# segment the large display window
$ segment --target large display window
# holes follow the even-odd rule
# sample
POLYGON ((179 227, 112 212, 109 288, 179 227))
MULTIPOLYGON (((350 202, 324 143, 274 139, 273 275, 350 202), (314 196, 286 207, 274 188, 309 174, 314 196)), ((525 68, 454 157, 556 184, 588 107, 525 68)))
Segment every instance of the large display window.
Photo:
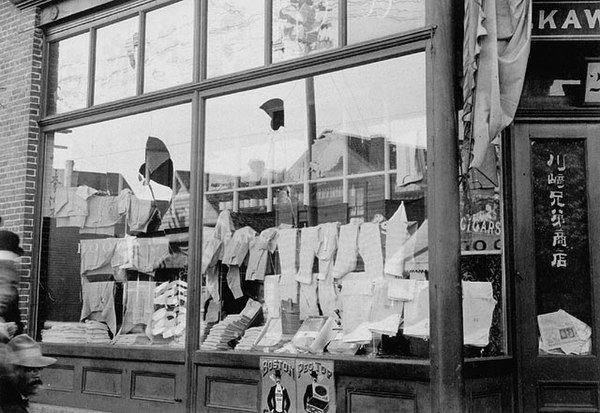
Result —
POLYGON ((88 125, 59 130, 46 134, 46 158, 44 174, 40 287, 38 309, 38 338, 47 343, 183 347, 185 342, 187 297, 190 182, 191 104, 185 104, 88 125))
POLYGON ((200 346, 202 350, 218 350, 359 355, 426 356, 424 341, 429 338, 428 297, 427 145, 425 91, 425 53, 418 53, 285 83, 211 99, 206 101, 205 152, 205 202, 203 222, 203 310, 200 346))

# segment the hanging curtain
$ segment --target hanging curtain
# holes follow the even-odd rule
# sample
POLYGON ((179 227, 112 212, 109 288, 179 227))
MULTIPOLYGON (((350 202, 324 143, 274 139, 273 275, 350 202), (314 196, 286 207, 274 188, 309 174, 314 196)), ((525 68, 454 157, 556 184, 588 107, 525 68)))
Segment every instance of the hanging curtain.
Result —
POLYGON ((464 168, 476 168, 494 182, 496 182, 496 159, 492 143, 504 128, 512 122, 518 105, 523 85, 530 48, 531 34, 531 0, 465 0, 463 59, 463 120, 465 124, 463 162, 464 168))

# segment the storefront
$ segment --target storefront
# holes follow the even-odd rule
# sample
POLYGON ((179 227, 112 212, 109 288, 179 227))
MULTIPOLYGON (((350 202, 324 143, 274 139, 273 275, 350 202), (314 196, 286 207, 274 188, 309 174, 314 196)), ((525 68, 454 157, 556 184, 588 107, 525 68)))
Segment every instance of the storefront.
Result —
POLYGON ((3 225, 20 233, 28 252, 22 263, 22 308, 30 332, 58 362, 42 372, 47 387, 35 402, 110 411, 173 411, 250 412, 288 409, 292 411, 599 411, 598 370, 595 341, 597 283, 591 272, 600 265, 596 255, 599 193, 595 188, 598 121, 596 87, 600 2, 533 2, 533 42, 521 102, 514 122, 488 148, 485 166, 467 173, 458 160, 467 142, 459 120, 464 11, 451 1, 249 0, 15 1, 0 1, 14 51, 27 50, 28 73, 0 81, 0 115, 8 115, 7 136, 18 140, 22 159, 10 158, 0 173, 12 178, 16 199, 2 208, 3 225), (24 109, 6 105, 26 89, 24 109))

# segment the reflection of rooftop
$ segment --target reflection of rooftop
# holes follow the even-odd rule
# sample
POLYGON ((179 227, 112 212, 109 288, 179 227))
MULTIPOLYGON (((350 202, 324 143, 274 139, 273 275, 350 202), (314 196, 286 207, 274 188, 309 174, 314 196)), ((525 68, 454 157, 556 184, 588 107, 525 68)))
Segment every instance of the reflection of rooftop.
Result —
MULTIPOLYGON (((426 149, 412 145, 402 145, 395 142, 389 142, 383 135, 374 135, 368 137, 344 133, 332 130, 326 130, 311 144, 310 155, 310 163, 307 167, 308 156, 306 151, 298 156, 297 160, 288 168, 277 171, 266 169, 262 180, 258 180, 254 185, 266 185, 266 175, 271 174, 273 183, 294 183, 301 182, 307 177, 307 168, 311 173, 311 179, 315 179, 342 176, 344 172, 344 157, 347 156, 348 172, 353 174, 385 171, 385 144, 389 146, 391 169, 399 165, 405 169, 401 164, 406 158, 406 151, 420 151, 424 153, 426 149), (404 156, 400 160, 400 153, 404 156)), ((208 172, 208 191, 222 191, 234 188, 238 179, 240 187, 249 186, 242 177, 222 173, 216 174, 208 172)))

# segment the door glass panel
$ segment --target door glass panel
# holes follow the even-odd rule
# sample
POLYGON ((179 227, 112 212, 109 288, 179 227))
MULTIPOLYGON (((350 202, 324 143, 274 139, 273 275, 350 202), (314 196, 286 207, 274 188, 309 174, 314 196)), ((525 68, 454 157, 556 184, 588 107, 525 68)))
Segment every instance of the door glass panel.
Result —
POLYGON ((503 246, 502 237, 503 231, 502 198, 501 150, 499 146, 491 145, 485 164, 477 168, 471 168, 461 181, 460 190, 460 204, 461 254, 460 265, 463 293, 463 309, 464 353, 465 357, 488 357, 506 354, 506 312, 505 277, 503 265, 503 246))
POLYGON ((591 354, 591 336, 592 314, 588 222, 586 160, 585 139, 532 139, 531 144, 531 157, 536 268, 537 317, 540 336, 539 345, 540 354, 575 355, 591 354))

